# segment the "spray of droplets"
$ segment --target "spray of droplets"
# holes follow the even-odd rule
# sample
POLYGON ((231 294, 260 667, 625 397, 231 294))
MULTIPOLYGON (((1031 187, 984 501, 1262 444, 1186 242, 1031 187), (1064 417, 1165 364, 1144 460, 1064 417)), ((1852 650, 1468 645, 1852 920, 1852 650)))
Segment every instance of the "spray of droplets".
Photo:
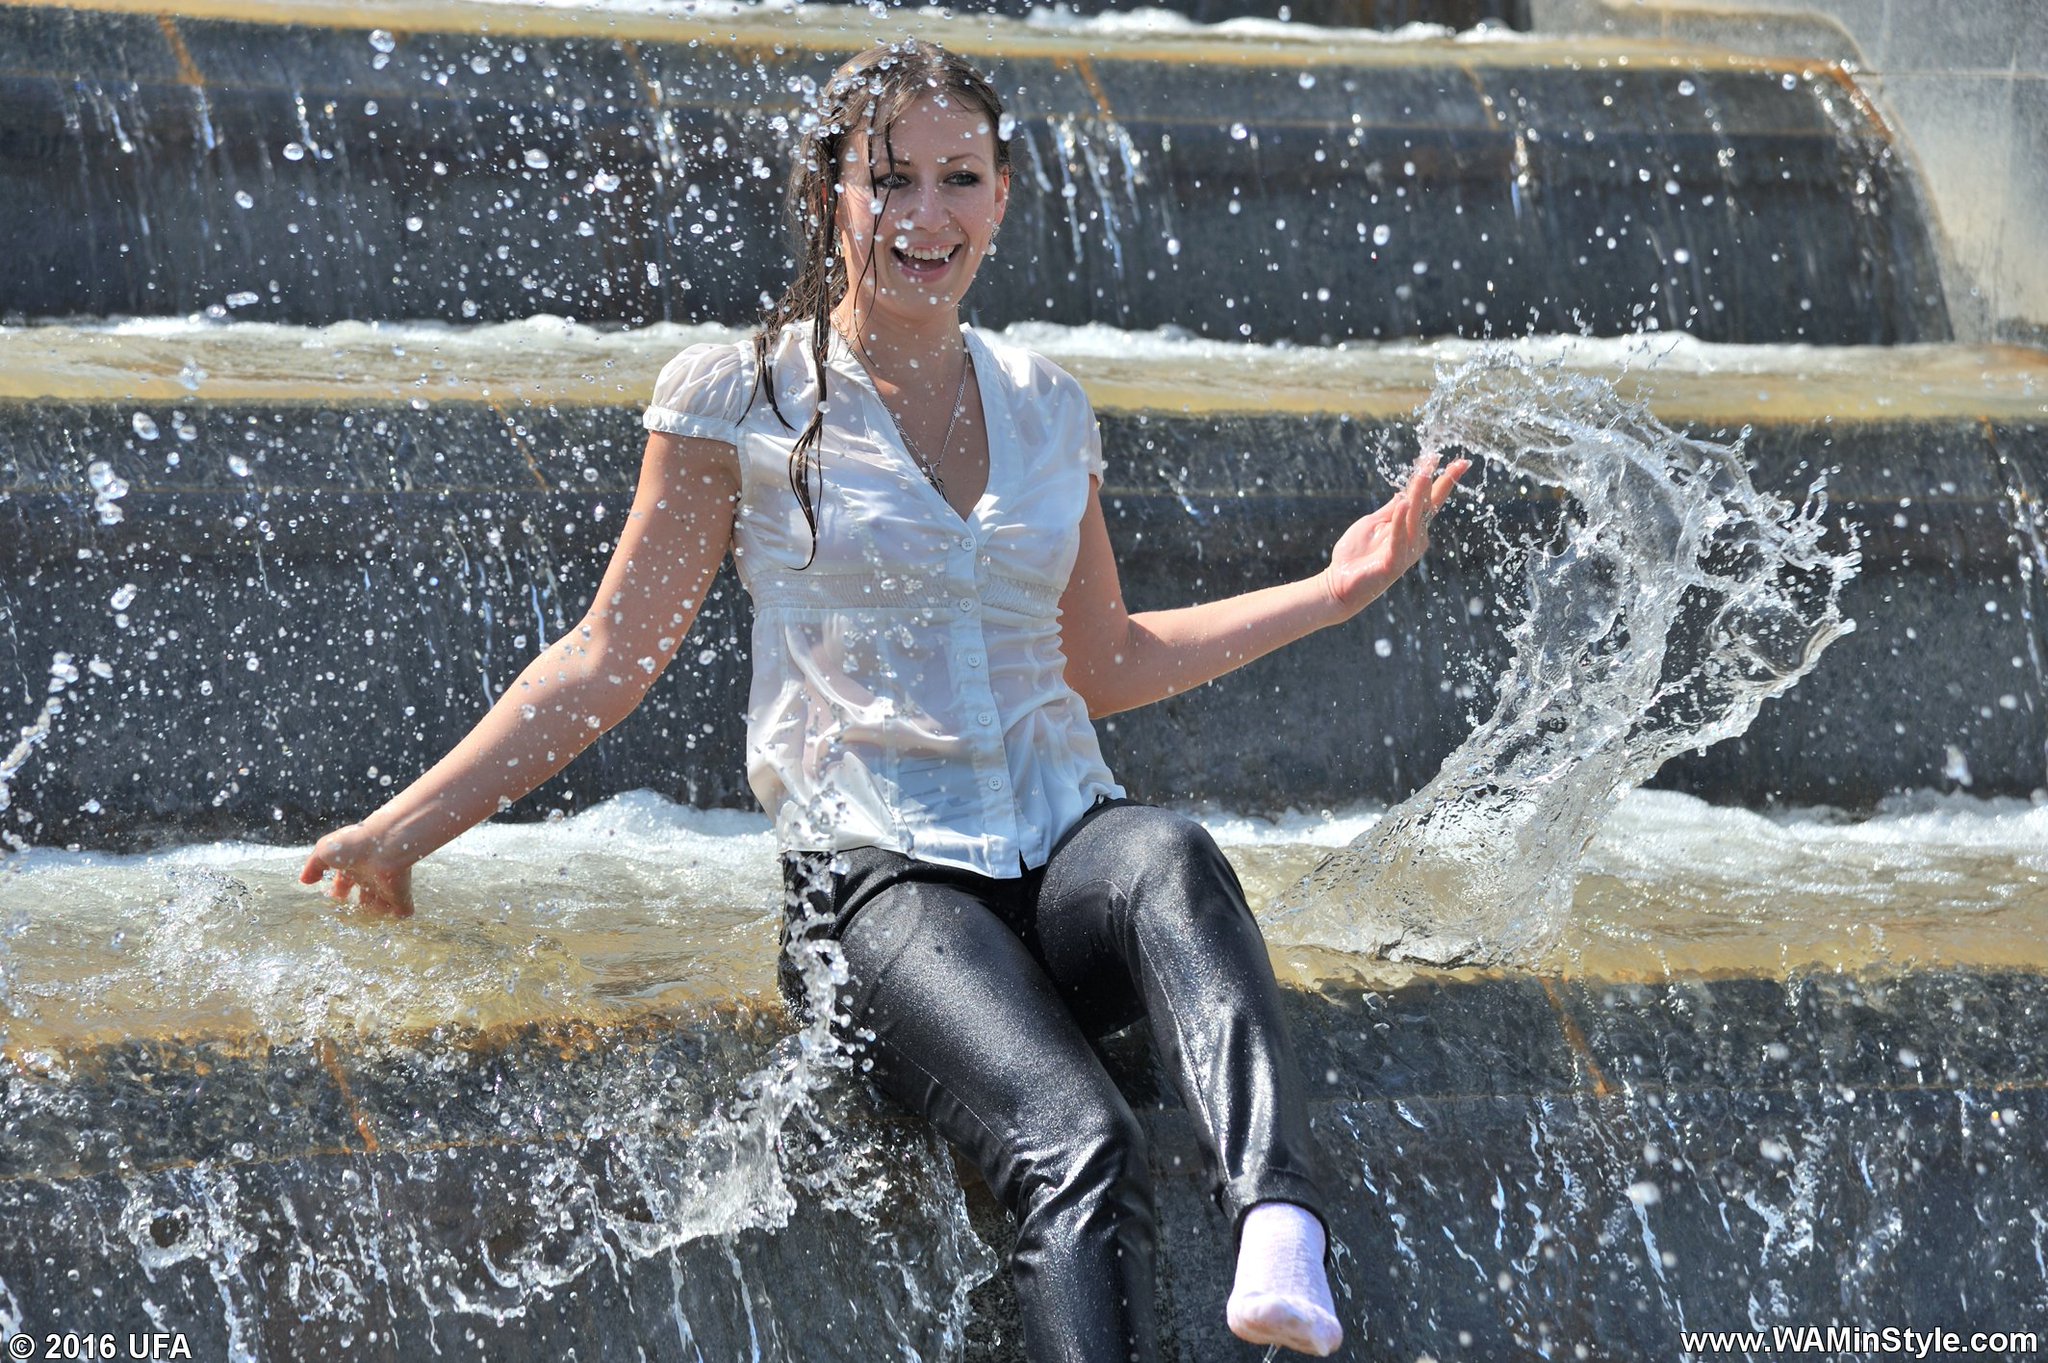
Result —
POLYGON ((1753 486, 1738 447, 1694 439, 1661 425, 1642 402, 1624 400, 1608 381, 1487 351, 1440 377, 1418 423, 1424 454, 1470 453, 1491 476, 1563 494, 1555 538, 1515 543, 1494 524, 1507 561, 1523 563, 1526 614, 1510 635, 1514 658, 1496 684, 1497 706, 1424 788, 1306 877, 1278 906, 1282 936, 1353 952, 1434 963, 1503 962, 1541 950, 1567 913, 1583 848, 1617 801, 1674 755, 1744 733, 1766 699, 1782 694, 1813 668, 1826 646, 1851 630, 1838 598, 1859 564, 1853 543, 1839 553, 1823 548, 1824 477, 1798 506, 1753 486))

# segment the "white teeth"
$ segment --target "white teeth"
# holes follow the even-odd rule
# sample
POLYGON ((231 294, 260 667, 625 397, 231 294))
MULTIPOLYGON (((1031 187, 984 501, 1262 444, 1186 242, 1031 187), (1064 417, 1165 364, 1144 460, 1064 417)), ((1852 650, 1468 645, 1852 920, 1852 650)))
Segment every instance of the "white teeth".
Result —
POLYGON ((939 261, 949 259, 955 248, 929 248, 925 249, 904 247, 899 249, 907 258, 928 261, 939 261))

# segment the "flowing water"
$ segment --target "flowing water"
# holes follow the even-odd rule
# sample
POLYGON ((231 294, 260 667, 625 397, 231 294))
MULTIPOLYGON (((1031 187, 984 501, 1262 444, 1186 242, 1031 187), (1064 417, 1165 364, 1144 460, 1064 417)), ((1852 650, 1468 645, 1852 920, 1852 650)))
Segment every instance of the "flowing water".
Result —
MULTIPOLYGON (((597 1279, 627 1283, 681 1345, 714 1357, 957 1358, 970 1323, 966 1294, 995 1270, 942 1145, 873 1108, 822 1021, 791 1032, 773 992, 781 892, 767 823, 757 815, 687 808, 642 791, 563 820, 474 828, 418 869, 419 917, 397 925, 335 910, 295 880, 305 849, 223 841, 129 856, 27 847, 0 861, 0 1051, 9 1144, 0 1190, 0 1234, 95 1246, 94 1283, 127 1284, 166 1325, 206 1322, 225 1357, 279 1357, 377 1339, 423 1314, 439 1347, 510 1322, 539 1333, 597 1279), (324 1073, 351 1105, 336 1138, 301 1089, 324 1073), (194 1116, 168 1133, 133 1118, 188 1088, 194 1116), (662 1300, 644 1300, 648 1264, 664 1270, 662 1300)), ((1435 362, 1448 373, 1422 414, 1423 447, 1480 451, 1490 476, 1557 490, 1555 524, 1492 527, 1499 593, 1525 608, 1497 709, 1421 795, 1395 809, 1302 810, 1271 819, 1198 808, 1239 869, 1287 980, 1331 999, 1400 986, 1421 962, 1499 960, 1546 977, 1622 982, 1822 972, 2034 968, 2048 889, 2048 807, 2025 801, 1903 796, 1864 816, 1817 808, 1753 812, 1637 788, 1668 756, 1737 733, 1848 627, 1836 605, 1854 550, 1827 544, 1820 497, 1799 508, 1751 487, 1734 448, 1684 438, 1551 351, 1449 346, 1403 353, 1400 384, 1435 362)), ((491 388, 499 349, 547 335, 523 397, 612 400, 645 342, 539 321, 469 335, 432 328, 328 328, 276 349, 259 384, 354 397, 422 346, 448 389, 491 388)), ((179 378, 232 341, 183 324, 124 324, 94 334, 12 331, 0 343, 44 348, 46 370, 89 389, 108 361, 190 397, 219 380, 179 378)), ((1292 355, 1140 337, 1168 365, 1198 354, 1213 374, 1272 399, 1282 371, 1310 389, 1386 366, 1386 356, 1292 355)), ((0 789, 60 731, 64 700, 86 671, 60 656, 42 713, 0 765, 0 789)), ((1679 344, 1679 366, 1697 387, 1763 358, 1785 391, 1782 354, 1679 344)), ((1102 381, 1157 387, 1124 335, 1102 381)), ((0 1327, 13 1328, 38 1293, 0 1279, 0 1327)), ((803 961, 813 1001, 826 999, 840 968, 827 952, 803 961)), ((1809 1235, 1818 1212, 1790 1209, 1783 1235, 1809 1235)), ((1057 337, 1079 357, 1102 338, 1086 331, 1057 337)), ((95 486, 113 516, 121 492, 95 486)))
POLYGON ((1854 627, 1839 611, 1840 591, 1858 566, 1854 548, 1827 550, 1823 483, 1817 483, 1803 509, 1753 487, 1738 448, 1680 435, 1600 378, 1541 369, 1511 355, 1483 353, 1444 378, 1421 413, 1420 442, 1430 458, 1469 452, 1488 470, 1559 491, 1565 504, 1554 542, 1496 536, 1508 558, 1524 560, 1525 613, 1511 634, 1515 659, 1497 685, 1495 711, 1446 761, 1436 777, 1369 834, 1313 871, 1286 903, 1291 932, 1339 949, 1445 964, 1512 960, 1553 936, 1570 903, 1581 853, 1617 799, 1679 754, 1743 733, 1764 701, 1786 691, 1811 670, 1828 644, 1854 627))
MULTIPOLYGON (((778 1027, 734 1029, 732 1007, 771 1014, 778 889, 766 820, 635 794, 556 823, 474 829, 420 868, 418 918, 396 926, 337 911, 295 881, 299 850, 222 842, 125 857, 35 849, 6 867, 8 1130, 30 1136, 58 1109, 105 1102, 111 1052, 261 1031, 272 1064, 338 1045, 365 1104, 379 1083, 411 1095, 376 1113, 383 1153, 300 1183, 264 1133, 289 1121, 250 1112, 245 1126, 188 1140, 175 1160, 121 1125, 118 1101, 96 1121, 74 1109, 59 1126, 90 1131, 94 1149, 26 1153, 79 1174, 40 1185, 0 1184, 10 1223, 100 1226, 108 1280, 138 1279, 178 1329, 217 1319, 228 1357, 281 1356, 274 1279, 251 1265, 284 1261, 293 1315, 371 1338, 417 1302, 451 1342, 482 1322, 542 1321, 560 1295, 642 1258, 671 1265, 673 1329, 716 1356, 957 1358, 968 1290, 995 1267, 968 1224, 954 1168, 928 1136, 869 1114, 836 1049, 816 1027, 767 1046, 778 1027), (480 1093, 462 1091, 478 1039, 551 1018, 611 1028, 606 1059, 556 1071, 518 1048, 480 1093), (478 1154, 447 1095, 459 1090, 476 1123, 543 1151, 537 1162, 478 1154), (688 1066, 647 1043, 635 1020, 660 1032, 738 1037, 688 1066), (550 1155, 542 1106, 559 1112, 577 1141, 550 1155), (439 1230, 453 1208, 473 1227, 451 1248, 439 1230)), ((1788 978, 1794 972, 2033 964, 2048 899, 2048 804, 1926 796, 1903 798, 1865 818, 1821 809, 1759 813, 1640 790, 1616 800, 1587 845, 1571 899, 1532 968, 1617 982, 1732 972, 1788 978)), ((1397 820, 1364 808, 1267 819, 1196 809, 1240 869, 1286 978, 1314 990, 1391 986, 1409 969, 1332 952, 1273 914, 1279 899, 1319 858, 1397 820)), ((826 987, 835 966, 813 962, 813 989, 826 987)))

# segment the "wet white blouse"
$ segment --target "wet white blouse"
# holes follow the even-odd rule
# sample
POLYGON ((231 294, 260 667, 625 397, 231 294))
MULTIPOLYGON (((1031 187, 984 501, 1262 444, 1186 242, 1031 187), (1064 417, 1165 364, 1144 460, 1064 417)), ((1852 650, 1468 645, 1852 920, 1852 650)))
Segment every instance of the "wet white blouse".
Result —
POLYGON ((691 346, 664 367, 643 422, 651 430, 728 442, 738 451, 742 489, 731 552, 755 610, 746 760, 749 782, 788 851, 875 846, 1001 878, 1044 863, 1055 841, 1099 796, 1124 794, 1104 764, 1084 703, 1065 681, 1058 605, 1077 555, 1080 522, 1103 464, 1095 416, 1078 382, 1047 359, 963 327, 988 428, 989 486, 964 521, 922 474, 852 348, 835 335, 829 360, 816 559, 808 564, 812 536, 789 485, 788 457, 818 398, 806 327, 789 326, 770 355, 784 424, 755 388, 752 344, 691 346))

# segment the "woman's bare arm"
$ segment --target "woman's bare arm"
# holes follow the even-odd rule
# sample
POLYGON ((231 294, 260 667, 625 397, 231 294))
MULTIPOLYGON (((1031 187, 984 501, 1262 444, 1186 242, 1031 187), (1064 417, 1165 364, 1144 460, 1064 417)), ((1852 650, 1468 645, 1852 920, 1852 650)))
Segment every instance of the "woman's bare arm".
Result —
POLYGON ((1198 686, 1316 630, 1352 618, 1418 559, 1427 545, 1427 523, 1469 465, 1460 459, 1441 472, 1419 467, 1400 494, 1349 528, 1333 550, 1331 565, 1314 577, 1181 609, 1128 614, 1098 497, 1092 498, 1083 520, 1077 561, 1060 605, 1067 679, 1096 717, 1136 708, 1198 686))
MULTIPOLYGON (((387 879, 541 785, 635 708, 678 650, 730 545, 739 487, 736 455, 731 444, 655 433, 648 439, 636 495, 595 598, 579 623, 532 661, 462 741, 420 777, 364 820, 319 840, 299 879, 314 884, 328 867, 340 872, 328 894, 342 900, 367 871, 387 879)), ((409 912, 409 891, 401 902, 377 905, 393 912, 409 912)))

